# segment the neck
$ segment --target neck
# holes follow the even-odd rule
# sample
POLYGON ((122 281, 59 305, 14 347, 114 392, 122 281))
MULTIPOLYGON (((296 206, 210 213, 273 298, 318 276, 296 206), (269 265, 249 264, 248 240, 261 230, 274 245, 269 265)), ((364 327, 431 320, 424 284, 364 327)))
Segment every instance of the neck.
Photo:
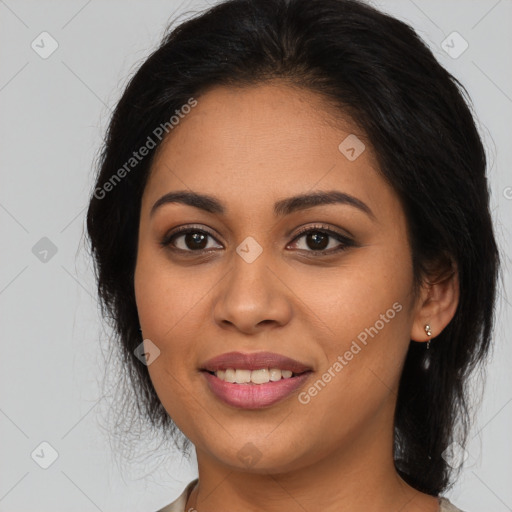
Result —
POLYGON ((292 467, 277 472, 270 466, 257 472, 219 463, 219 459, 211 457, 208 453, 196 448, 199 474, 199 482, 190 495, 185 510, 197 512, 223 512, 227 509, 251 512, 290 512, 316 510, 327 512, 351 511, 378 512, 385 510, 399 510, 403 512, 439 512, 438 499, 415 490, 400 478, 394 467, 393 454, 393 417, 390 413, 387 429, 382 428, 382 417, 374 424, 376 428, 355 432, 347 438, 347 442, 337 451, 330 450, 325 456, 318 455, 322 448, 313 449, 308 461, 294 462, 292 467))

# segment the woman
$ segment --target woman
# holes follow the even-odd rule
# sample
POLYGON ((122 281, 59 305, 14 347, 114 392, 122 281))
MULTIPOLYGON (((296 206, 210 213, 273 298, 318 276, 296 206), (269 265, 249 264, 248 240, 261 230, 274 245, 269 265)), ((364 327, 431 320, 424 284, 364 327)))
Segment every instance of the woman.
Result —
POLYGON ((485 153, 460 84, 438 62, 410 26, 355 0, 231 0, 219 4, 172 30, 130 81, 112 117, 88 214, 88 229, 105 313, 111 316, 137 403, 146 418, 185 451, 192 443, 196 449, 199 477, 188 485, 179 498, 160 511, 280 510, 443 512, 459 510, 443 496, 460 468, 456 455, 463 449, 467 432, 467 376, 484 360, 490 345, 499 259, 489 211, 485 153))

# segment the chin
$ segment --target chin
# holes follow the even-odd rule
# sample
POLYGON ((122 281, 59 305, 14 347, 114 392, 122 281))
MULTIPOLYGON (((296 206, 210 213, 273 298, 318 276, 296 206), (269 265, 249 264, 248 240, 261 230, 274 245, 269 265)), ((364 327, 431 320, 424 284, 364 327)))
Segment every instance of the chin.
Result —
POLYGON ((230 438, 229 445, 216 446, 208 450, 211 455, 224 465, 231 468, 235 471, 241 471, 256 474, 277 474, 300 469, 313 462, 314 456, 310 457, 302 451, 304 447, 303 443, 304 439, 299 439, 295 442, 290 442, 290 437, 282 433, 274 442, 264 439, 255 438, 252 440, 246 436, 242 439, 230 438), (297 451, 296 445, 301 446, 301 452, 297 451), (284 444, 283 439, 289 441, 284 444))

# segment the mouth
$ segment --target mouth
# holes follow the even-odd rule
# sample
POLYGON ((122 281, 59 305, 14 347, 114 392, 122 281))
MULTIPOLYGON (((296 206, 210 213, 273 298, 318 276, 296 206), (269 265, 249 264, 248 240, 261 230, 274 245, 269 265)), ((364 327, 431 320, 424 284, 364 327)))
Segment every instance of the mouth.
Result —
POLYGON ((205 378, 208 389, 213 397, 226 405, 239 409, 258 409, 267 408, 290 397, 298 391, 301 387, 305 386, 307 381, 314 372, 306 371, 298 373, 265 368, 251 371, 247 370, 231 369, 215 371, 204 370, 201 372, 205 378))
POLYGON ((313 368, 301 362, 283 355, 269 352, 247 353, 231 352, 222 354, 207 361, 199 369, 205 378, 207 386, 213 397, 230 406, 243 409, 258 409, 270 406, 289 397, 303 385, 313 373, 313 368))

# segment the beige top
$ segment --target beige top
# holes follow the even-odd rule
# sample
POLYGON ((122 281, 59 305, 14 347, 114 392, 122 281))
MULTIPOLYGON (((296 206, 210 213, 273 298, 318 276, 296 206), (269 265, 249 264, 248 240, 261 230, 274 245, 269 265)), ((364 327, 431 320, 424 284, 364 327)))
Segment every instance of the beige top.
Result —
MULTIPOLYGON (((158 510, 157 512, 189 512, 185 510, 186 503, 191 492, 193 488, 199 480, 195 479, 187 485, 185 489, 177 499, 168 505, 158 510)), ((464 512, 453 505, 447 498, 443 497, 439 497, 439 512, 464 512)))

